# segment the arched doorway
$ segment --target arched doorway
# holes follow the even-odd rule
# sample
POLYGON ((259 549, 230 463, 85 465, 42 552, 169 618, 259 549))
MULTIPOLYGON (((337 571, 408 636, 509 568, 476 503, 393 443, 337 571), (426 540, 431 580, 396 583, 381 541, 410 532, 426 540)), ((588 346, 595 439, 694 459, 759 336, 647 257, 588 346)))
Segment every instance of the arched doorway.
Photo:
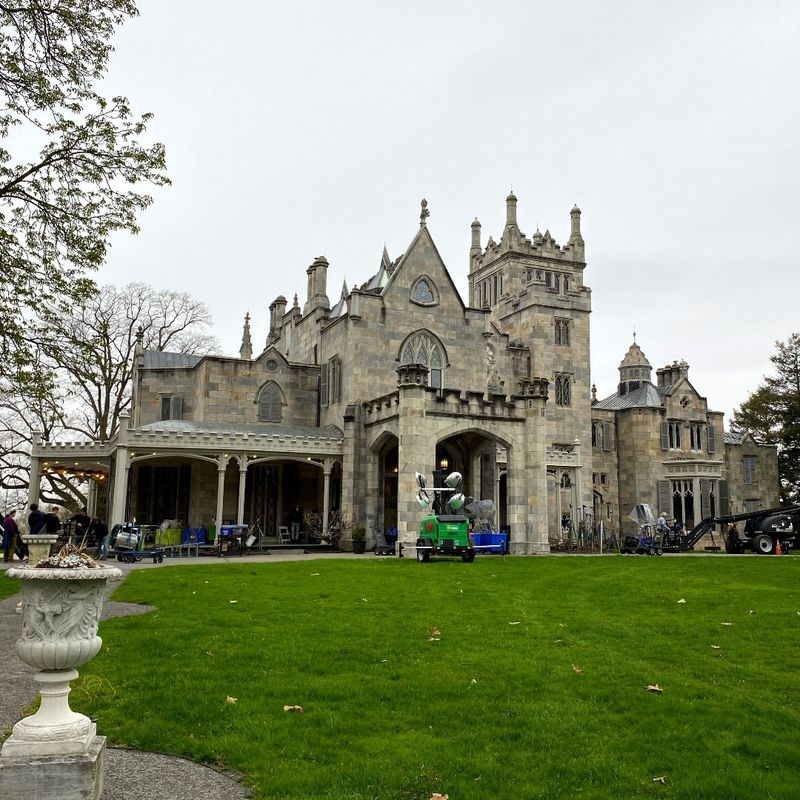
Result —
POLYGON ((438 473, 442 481, 446 475, 454 471, 460 472, 463 478, 460 490, 466 495, 468 504, 475 500, 490 500, 494 503, 495 511, 493 526, 495 530, 508 530, 506 502, 506 483, 507 449, 482 431, 469 430, 449 436, 437 442, 435 454, 434 475, 438 473))
POLYGON ((397 537, 398 515, 398 443, 396 437, 390 435, 384 443, 383 447, 380 451, 378 460, 382 490, 381 514, 379 513, 379 523, 388 542, 394 541, 397 537))

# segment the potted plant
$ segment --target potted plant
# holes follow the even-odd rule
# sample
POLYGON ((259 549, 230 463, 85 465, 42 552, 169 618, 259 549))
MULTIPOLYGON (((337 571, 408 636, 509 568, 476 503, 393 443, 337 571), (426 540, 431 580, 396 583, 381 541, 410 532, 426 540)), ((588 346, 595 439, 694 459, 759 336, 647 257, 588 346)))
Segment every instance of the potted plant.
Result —
POLYGON ((353 527, 351 531, 351 535, 353 548, 353 552, 357 554, 364 554, 366 547, 366 530, 362 527, 353 527))

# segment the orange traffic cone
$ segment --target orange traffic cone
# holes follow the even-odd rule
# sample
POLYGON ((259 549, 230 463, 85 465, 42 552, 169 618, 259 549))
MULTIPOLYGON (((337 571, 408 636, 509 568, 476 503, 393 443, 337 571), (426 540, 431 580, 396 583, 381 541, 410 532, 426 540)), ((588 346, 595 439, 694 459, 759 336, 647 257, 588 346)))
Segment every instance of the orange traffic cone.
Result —
POLYGON ((782 555, 783 553, 781 546, 780 540, 776 538, 775 551, 775 555, 782 555))

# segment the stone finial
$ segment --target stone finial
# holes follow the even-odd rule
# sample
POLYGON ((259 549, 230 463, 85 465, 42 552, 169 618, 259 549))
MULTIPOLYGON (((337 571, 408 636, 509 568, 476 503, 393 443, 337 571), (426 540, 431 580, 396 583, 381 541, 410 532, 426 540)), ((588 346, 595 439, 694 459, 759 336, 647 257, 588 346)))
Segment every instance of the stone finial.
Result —
POLYGON ((299 308, 299 304, 298 297, 297 293, 294 294, 293 304, 293 308, 299 308))
POLYGON ((140 352, 144 350, 144 328, 140 325, 136 330, 136 343, 135 348, 140 352))
POLYGON ((245 316, 242 341, 239 353, 242 360, 252 360, 252 346, 250 326, 250 316, 248 311, 245 316))
POLYGON ((425 227, 427 218, 430 216, 430 212, 428 208, 428 202, 424 197, 421 201, 420 227, 425 227))
POLYGON ((595 384, 593 383, 591 387, 591 403, 596 405, 597 401, 597 388, 595 384))

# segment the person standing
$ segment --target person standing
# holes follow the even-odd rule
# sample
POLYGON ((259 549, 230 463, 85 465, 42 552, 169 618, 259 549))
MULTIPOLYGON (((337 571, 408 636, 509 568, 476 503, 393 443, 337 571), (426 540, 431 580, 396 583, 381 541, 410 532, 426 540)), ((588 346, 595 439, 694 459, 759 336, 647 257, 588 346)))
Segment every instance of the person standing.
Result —
POLYGON ((45 514, 39 510, 38 504, 30 504, 28 519, 28 527, 30 535, 34 535, 42 532, 45 526, 45 514))
POLYGON ((13 518, 15 511, 11 510, 2 515, 2 536, 3 556, 4 562, 9 562, 13 552, 12 531, 16 524, 13 518))
POLYGON ((61 521, 59 515, 59 508, 56 506, 51 506, 48 511, 44 516, 45 533, 50 534, 57 534, 61 527, 61 521))
POLYGON ((294 544, 299 543, 301 529, 303 521, 303 512, 299 505, 295 505, 294 509, 290 512, 290 541, 294 544))
POLYGON ((97 539, 97 544, 95 552, 95 559, 104 560, 107 558, 109 542, 109 530, 106 523, 97 517, 93 517, 91 527, 97 539))
POLYGON ((86 507, 83 507, 80 512, 73 515, 69 521, 74 524, 72 540, 75 545, 79 546, 83 543, 84 537, 88 530, 91 520, 87 513, 86 507))
POLYGON ((6 514, 3 520, 3 552, 4 562, 12 561, 15 550, 19 550, 19 557, 23 560, 27 559, 24 555, 24 546, 20 548, 21 542, 18 525, 15 519, 16 513, 16 509, 11 509, 6 514))

